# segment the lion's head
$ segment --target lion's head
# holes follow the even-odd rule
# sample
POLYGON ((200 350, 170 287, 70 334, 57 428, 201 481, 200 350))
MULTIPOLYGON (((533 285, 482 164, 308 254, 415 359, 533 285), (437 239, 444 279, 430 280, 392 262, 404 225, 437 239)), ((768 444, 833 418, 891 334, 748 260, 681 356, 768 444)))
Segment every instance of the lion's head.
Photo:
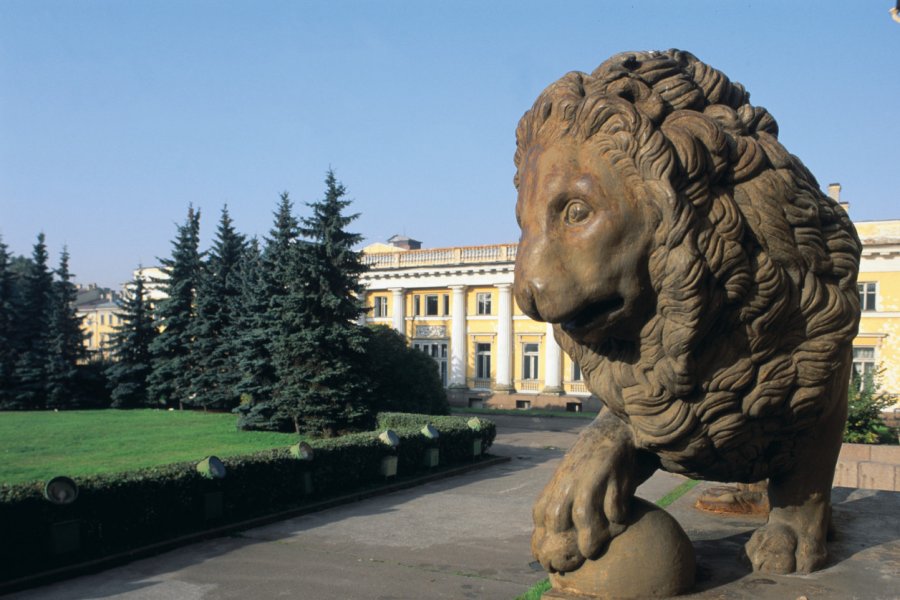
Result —
POLYGON ((821 192, 812 174, 777 141, 777 124, 765 109, 751 105, 745 89, 688 53, 674 51, 619 53, 588 75, 573 71, 547 88, 518 124, 516 156, 517 217, 523 231, 517 257, 515 295, 519 306, 533 318, 554 323, 557 340, 582 367, 592 391, 633 427, 638 445, 658 452, 668 470, 754 480, 766 475, 750 463, 763 454, 775 469, 789 452, 791 433, 813 425, 838 402, 825 389, 835 383, 835 364, 845 363, 860 314, 856 286, 860 243, 844 210, 821 192))

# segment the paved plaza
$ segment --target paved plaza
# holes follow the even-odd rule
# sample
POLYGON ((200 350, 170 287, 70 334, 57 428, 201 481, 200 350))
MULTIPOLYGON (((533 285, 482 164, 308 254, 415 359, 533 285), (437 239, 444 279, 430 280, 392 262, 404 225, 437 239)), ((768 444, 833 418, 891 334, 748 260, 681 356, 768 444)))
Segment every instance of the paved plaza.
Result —
MULTIPOLYGON (((82 600, 98 598, 121 600, 339 599, 344 600, 481 599, 512 600, 545 576, 530 556, 531 504, 586 420, 496 416, 498 436, 491 453, 509 457, 509 462, 416 487, 197 543, 121 566, 7 596, 19 600, 82 600)), ((694 541, 700 566, 697 593, 685 598, 752 600, 806 596, 810 599, 897 598, 900 579, 900 494, 835 489, 836 519, 841 536, 832 546, 832 567, 806 577, 756 576, 740 561, 741 547, 758 521, 709 516, 691 507, 701 485, 669 508, 694 541)), ((683 478, 660 472, 639 489, 639 496, 655 501, 680 484, 683 478)))

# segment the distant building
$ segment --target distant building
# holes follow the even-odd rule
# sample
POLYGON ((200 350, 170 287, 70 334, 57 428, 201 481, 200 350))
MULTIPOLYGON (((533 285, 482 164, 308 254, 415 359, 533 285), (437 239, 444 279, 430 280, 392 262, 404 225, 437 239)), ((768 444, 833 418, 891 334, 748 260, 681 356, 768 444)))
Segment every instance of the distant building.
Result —
POLYGON ((366 323, 387 325, 404 334, 411 345, 434 359, 452 403, 457 405, 531 408, 544 407, 563 407, 573 410, 599 407, 599 402, 591 397, 582 379, 580 369, 560 349, 548 324, 536 322, 520 311, 511 294, 517 243, 482 246, 420 249, 420 242, 395 237, 387 244, 377 243, 363 249, 365 262, 370 270, 361 277, 366 288, 365 303, 370 309, 365 318, 366 323), (408 249, 409 241, 416 243, 416 249, 408 249))
MULTIPOLYGON (((106 288, 100 288, 95 284, 79 285, 76 302, 76 314, 82 318, 82 327, 89 360, 100 360, 109 358, 111 336, 121 323, 119 304, 120 297, 130 294, 131 282, 127 282, 122 285, 122 294, 106 288)), ((156 266, 134 270, 134 278, 140 277, 144 279, 147 296, 153 303, 167 297, 159 280, 166 280, 166 274, 156 266)))
MULTIPOLYGON (((164 288, 168 275, 159 267, 141 267, 133 272, 133 281, 139 278, 143 280, 144 284, 145 295, 153 304, 167 297, 164 288)), ((130 289, 131 282, 123 283, 123 289, 127 294, 130 289)))
POLYGON ((88 285, 79 285, 76 300, 76 314, 81 318, 82 330, 84 334, 84 344, 88 351, 88 360, 96 360, 108 358, 108 348, 110 336, 119 322, 119 318, 116 313, 117 307, 118 293, 107 288, 102 288, 93 283, 88 285))
POLYGON ((863 251, 858 282, 861 310, 860 331, 854 342, 854 365, 859 373, 866 373, 882 367, 882 389, 894 395, 900 396, 900 220, 855 222, 860 237, 863 242, 863 251))

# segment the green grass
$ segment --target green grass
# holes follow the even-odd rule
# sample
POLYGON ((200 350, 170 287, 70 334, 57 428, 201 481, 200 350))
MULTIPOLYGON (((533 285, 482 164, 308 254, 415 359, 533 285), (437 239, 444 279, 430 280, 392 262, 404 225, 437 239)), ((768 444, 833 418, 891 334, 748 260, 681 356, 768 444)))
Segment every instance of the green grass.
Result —
POLYGON ((654 503, 661 508, 665 508, 699 484, 699 480, 692 480, 688 479, 654 503))
MULTIPOLYGON (((696 480, 686 480, 654 503, 662 509, 670 505, 697 485, 700 482, 696 480)), ((543 593, 552 587, 549 579, 543 579, 521 595, 514 600, 540 600, 543 593)))
POLYGON ((517 597, 515 600, 540 600, 543 593, 551 589, 551 584, 549 579, 543 579, 523 594, 517 597))
POLYGON ((80 476, 118 472, 185 461, 198 461, 211 454, 221 457, 243 454, 293 444, 299 439, 297 435, 265 432, 241 432, 236 429, 236 415, 184 411, 147 410, 111 410, 44 412, 0 412, 0 483, 13 484, 36 480, 45 480, 57 475, 80 476))
POLYGON ((451 407, 451 414, 468 414, 499 415, 525 416, 532 417, 555 417, 585 419, 592 419, 597 416, 598 412, 573 412, 562 410, 540 409, 502 409, 451 407))

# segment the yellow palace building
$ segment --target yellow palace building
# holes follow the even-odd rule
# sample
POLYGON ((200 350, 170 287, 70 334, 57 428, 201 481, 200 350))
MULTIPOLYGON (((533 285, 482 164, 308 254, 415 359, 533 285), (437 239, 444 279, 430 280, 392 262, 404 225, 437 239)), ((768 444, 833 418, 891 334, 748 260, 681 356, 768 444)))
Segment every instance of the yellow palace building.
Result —
POLYGON ((511 295, 517 245, 513 243, 482 246, 422 249, 416 240, 395 235, 387 244, 373 244, 364 249, 364 261, 370 270, 361 277, 367 289, 365 303, 371 309, 365 318, 367 323, 387 325, 404 334, 412 345, 435 359, 453 405, 481 406, 533 408, 548 406, 563 406, 573 411, 600 407, 584 385, 579 368, 562 351, 554 339, 550 325, 534 321, 520 311, 511 295))
MULTIPOLYGON (((882 368, 881 379, 882 389, 900 398, 900 220, 855 222, 859 236, 863 242, 863 251, 858 282, 861 310, 859 334, 854 341, 854 364, 860 374, 882 368)), ((900 402, 895 408, 900 409, 900 402)))
MULTIPOLYGON (((363 249, 364 261, 370 270, 361 277, 366 289, 367 323, 387 325, 404 334, 412 346, 430 355, 436 363, 453 405, 533 408, 550 407, 576 410, 600 408, 585 386, 579 368, 558 348, 549 325, 531 320, 519 310, 511 293, 517 243, 426 249, 418 241, 396 235, 385 243, 375 243, 363 249)), ((900 398, 900 219, 855 223, 864 246, 858 279, 862 314, 859 334, 854 341, 854 367, 861 373, 882 369, 882 389, 900 398)), ((828 192, 837 199, 841 186, 832 183, 828 192)))

